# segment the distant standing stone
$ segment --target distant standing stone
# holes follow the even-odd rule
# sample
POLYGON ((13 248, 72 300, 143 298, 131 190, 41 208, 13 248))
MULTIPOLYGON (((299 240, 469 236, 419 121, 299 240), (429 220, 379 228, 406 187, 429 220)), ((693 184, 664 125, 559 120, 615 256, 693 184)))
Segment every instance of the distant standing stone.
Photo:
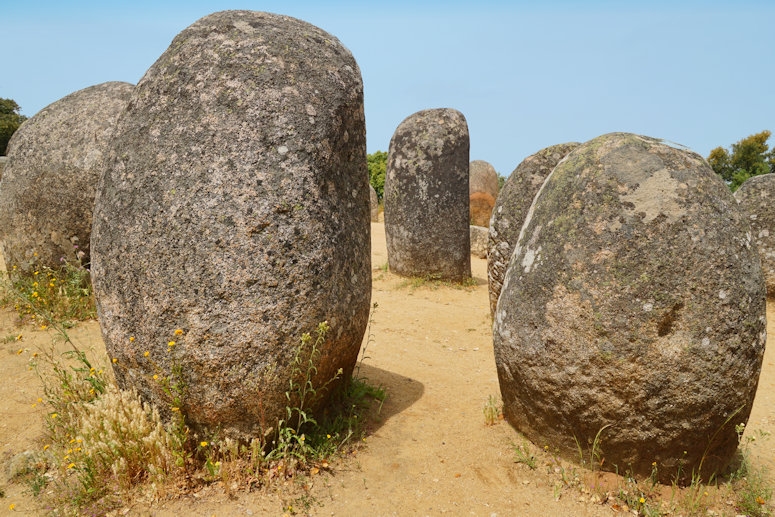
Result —
POLYGON ((487 256, 488 229, 486 227, 471 225, 470 228, 471 254, 479 258, 485 259, 487 256))
MULTIPOLYGON (((305 380, 292 370, 302 333, 314 333, 318 323, 327 320, 332 329, 320 348, 312 384, 319 389, 341 369, 340 381, 349 377, 355 364, 368 318, 371 286, 369 202, 362 78, 353 56, 335 37, 301 20, 262 12, 224 11, 206 16, 181 32, 141 79, 116 129, 107 170, 96 201, 92 272, 102 333, 120 387, 132 386, 169 417, 171 401, 156 376, 186 383, 182 409, 192 430, 248 440, 276 428, 288 405, 299 404, 289 383, 301 386, 305 380)), ((318 390, 319 399, 305 401, 310 412, 326 403, 331 390, 318 390)), ((301 355, 301 368, 306 372, 307 356, 301 355)))
POLYGON ((470 162, 469 167, 469 195, 479 192, 483 192, 488 194, 494 198, 497 198, 499 191, 498 173, 491 164, 483 160, 475 160, 470 162))
POLYGON ((535 196, 546 178, 558 163, 580 143, 573 142, 549 146, 524 159, 511 174, 504 184, 495 203, 489 225, 488 260, 488 284, 491 314, 493 316, 508 265, 523 223, 535 196))
POLYGON ((384 212, 389 269, 398 275, 428 277, 456 281, 461 281, 471 276, 470 256, 468 176, 469 166, 469 137, 466 119, 460 112, 453 109, 431 109, 418 112, 405 119, 397 128, 390 142, 385 181, 384 212))
POLYGON ((661 482, 689 482, 693 472, 704 478, 727 467, 739 444, 735 426, 747 421, 755 395, 764 352, 766 333, 764 281, 747 220, 726 186, 698 154, 652 138, 623 133, 603 135, 580 146, 553 170, 532 205, 507 271, 493 329, 496 362, 506 419, 535 443, 548 446, 570 460, 579 461, 579 449, 602 469, 623 471, 645 479, 655 470, 661 482), (596 456, 588 456, 595 443, 596 456))
POLYGON ((23 123, 13 135, 7 149, 7 160, 0 184, 0 238, 3 242, 3 254, 7 267, 17 266, 26 271, 34 264, 55 268, 62 265, 61 260, 88 263, 90 259, 89 247, 94 200, 98 182, 104 170, 108 143, 118 116, 127 104, 134 85, 122 82, 109 82, 79 90, 49 105, 23 123))
POLYGON ((369 184, 370 196, 370 214, 371 222, 379 222, 379 201, 377 193, 375 189, 369 184))
POLYGON ((768 298, 775 298, 775 174, 764 174, 750 178, 743 183, 734 194, 738 202, 748 216, 752 231, 752 235, 758 249, 767 288, 768 298))

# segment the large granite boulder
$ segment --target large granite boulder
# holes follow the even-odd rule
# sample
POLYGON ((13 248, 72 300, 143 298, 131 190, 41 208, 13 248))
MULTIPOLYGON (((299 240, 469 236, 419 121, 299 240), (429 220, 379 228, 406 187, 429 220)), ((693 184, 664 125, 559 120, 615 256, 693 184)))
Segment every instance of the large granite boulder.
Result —
POLYGON ((491 315, 493 317, 507 267, 526 216, 535 196, 546 178, 558 163, 580 143, 573 142, 554 145, 543 149, 523 160, 506 180, 496 201, 489 224, 488 259, 488 285, 491 315))
POLYGON ((22 124, 10 140, 7 151, 8 158, 0 184, 0 238, 3 242, 3 253, 6 264, 27 271, 34 265, 58 267, 65 261, 88 263, 90 259, 89 247, 95 191, 104 167, 108 143, 118 116, 128 103, 134 85, 122 82, 108 82, 77 91, 47 106, 22 124))
POLYGON ((747 422, 757 386, 766 339, 764 281, 747 220, 726 186, 698 154, 652 138, 622 133, 603 135, 580 146, 553 170, 532 205, 507 271, 494 322, 495 355, 506 420, 537 444, 558 450, 566 459, 579 461, 579 449, 604 469, 648 477, 654 466, 662 482, 687 481, 694 471, 706 480, 729 463, 738 444, 735 426, 747 422))
POLYGON ((766 285, 768 298, 775 298, 775 174, 766 174, 749 178, 739 187, 734 196, 749 218, 753 237, 758 249, 766 285))
POLYGON ((402 276, 414 276, 461 281, 471 276, 470 256, 468 175, 469 169, 469 133, 465 117, 457 110, 445 108, 424 110, 407 117, 398 127, 391 139, 388 156, 383 201, 388 262, 391 271, 402 276))
POLYGON ((495 198, 498 196, 499 188, 498 176, 497 172, 491 164, 483 160, 475 160, 470 162, 469 167, 469 195, 479 192, 483 192, 488 194, 495 198))
MULTIPOLYGON (((128 108, 117 123, 109 164, 96 200, 92 274, 101 329, 120 387, 133 386, 169 418, 171 401, 163 386, 167 379, 186 385, 181 409, 192 429, 245 439, 269 432, 286 413, 286 406, 299 403, 289 385, 305 382, 293 369, 302 333, 314 333, 319 322, 327 321, 331 328, 316 357, 313 385, 319 388, 340 373, 339 380, 349 377, 355 364, 368 318, 371 286, 369 202, 362 78, 352 54, 333 36, 301 20, 262 12, 226 11, 208 15, 182 31, 138 83, 128 108)), ((322 409, 331 390, 318 390, 319 399, 303 401, 308 410, 322 409)), ((298 357, 305 373, 310 350, 298 357)))

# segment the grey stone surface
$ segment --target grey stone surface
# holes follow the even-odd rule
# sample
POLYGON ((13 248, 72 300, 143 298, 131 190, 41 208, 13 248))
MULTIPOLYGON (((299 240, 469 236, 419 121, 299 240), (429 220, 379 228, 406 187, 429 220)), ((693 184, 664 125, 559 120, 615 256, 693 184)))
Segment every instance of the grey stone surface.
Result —
POLYGON ((750 178, 743 183, 734 194, 738 202, 748 216, 752 231, 753 238, 757 246, 764 274, 768 298, 775 298, 775 174, 766 174, 750 178))
POLYGON ((370 196, 370 218, 372 222, 379 222, 379 201, 377 193, 373 187, 369 184, 370 196))
MULTIPOLYGON (((192 429, 245 439, 264 433, 285 417, 292 363, 302 334, 326 320, 332 328, 320 349, 313 384, 319 388, 342 370, 341 380, 349 376, 355 364, 368 318, 371 286, 369 202, 362 78, 353 56, 334 36, 301 20, 262 12, 226 11, 208 15, 182 31, 138 83, 128 108, 117 124, 109 165, 96 200, 92 272, 102 333, 120 386, 133 386, 169 418, 169 400, 154 374, 167 378, 179 366, 186 391, 182 408, 192 429)), ((309 410, 323 407, 331 390, 320 391, 318 401, 305 401, 309 410)))
POLYGON ((488 259, 488 282, 491 316, 493 316, 509 261, 524 221, 533 200, 544 181, 561 159, 577 147, 580 143, 573 142, 554 145, 543 149, 523 160, 511 174, 504 184, 493 208, 489 226, 488 259))
POLYGON ((499 190, 498 177, 497 172, 491 164, 483 160, 475 160, 470 162, 469 167, 469 195, 479 192, 483 192, 488 194, 497 199, 499 190))
POLYGON ((104 166, 108 143, 116 120, 128 101, 134 86, 123 82, 108 82, 77 91, 47 106, 22 124, 10 140, 7 151, 8 158, 0 183, 0 238, 3 242, 3 256, 8 267, 17 266, 26 271, 34 264, 58 268, 62 258, 75 263, 79 258, 86 264, 89 260, 89 247, 95 191, 104 166))
POLYGON ((471 225, 470 228, 471 254, 479 258, 485 259, 487 256, 487 245, 489 232, 486 227, 471 225))
POLYGON ((687 480, 702 468, 702 478, 727 466, 737 448, 736 424, 747 422, 757 387, 766 338, 764 281, 747 220, 726 186, 699 155, 663 141, 625 133, 603 135, 580 146, 554 169, 534 201, 507 271, 494 322, 495 355, 506 419, 535 443, 549 446, 571 461, 579 461, 579 446, 587 455, 596 441, 599 455, 594 461, 603 468, 648 477, 655 461, 660 481, 687 480))
POLYGON ((456 281, 461 281, 471 276, 470 255, 468 175, 469 169, 469 133, 465 117, 457 110, 445 108, 424 110, 407 117, 396 129, 390 143, 386 172, 384 199, 384 214, 387 250, 390 270, 398 275, 426 277, 456 281))
POLYGON ((7 161, 7 156, 0 156, 0 180, 2 179, 2 175, 5 165, 7 161))

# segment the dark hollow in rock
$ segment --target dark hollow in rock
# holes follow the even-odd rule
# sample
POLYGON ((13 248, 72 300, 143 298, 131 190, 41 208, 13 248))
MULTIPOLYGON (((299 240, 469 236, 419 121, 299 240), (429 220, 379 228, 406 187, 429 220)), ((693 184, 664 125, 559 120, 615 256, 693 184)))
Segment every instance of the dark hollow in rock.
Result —
POLYGON ((469 137, 466 119, 459 111, 446 108, 420 111, 408 117, 399 125, 391 139, 387 161, 384 197, 384 218, 389 267, 392 272, 404 276, 414 276, 456 281, 462 281, 471 276, 469 224, 469 137))
MULTIPOLYGON (((306 22, 289 17, 253 11, 223 11, 206 16, 181 32, 141 79, 117 125, 108 168, 98 194, 95 213, 92 274, 102 332, 120 387, 134 387, 169 419, 171 401, 158 377, 186 383, 182 410, 192 429, 246 440, 267 433, 299 400, 286 398, 290 382, 304 383, 303 377, 293 375, 293 361, 303 333, 314 333, 319 322, 328 321, 331 328, 316 360, 313 385, 319 388, 338 374, 341 381, 351 376, 368 319, 371 285, 369 202, 362 78, 353 56, 335 37, 306 22)), ((337 381, 304 404, 309 411, 323 408, 337 381)), ((307 352, 300 357, 302 371, 306 371, 307 352)))
POLYGON ((34 266, 60 267, 63 261, 88 263, 90 259, 89 246, 96 189, 105 165, 109 141, 116 121, 129 100, 134 85, 122 82, 108 82, 77 91, 47 106, 22 124, 10 140, 7 151, 8 158, 0 185, 0 238, 3 242, 3 255, 7 267, 17 266, 25 272, 34 266))
POLYGON ((546 178, 558 163, 580 143, 572 142, 547 147, 524 159, 511 174, 504 184, 495 202, 489 224, 488 255, 488 285, 491 316, 493 316, 509 261, 524 221, 535 196, 546 178))
POLYGON ((728 465, 739 444, 734 426, 747 421, 757 386, 766 339, 765 290, 759 261, 746 218, 726 186, 698 154, 652 138, 616 132, 596 138, 575 149, 550 174, 533 203, 508 268, 497 307, 493 333, 497 368, 506 419, 535 443, 557 449, 568 460, 579 461, 579 451, 602 468, 648 478, 655 462, 660 482, 688 482, 694 471, 705 480, 728 465))
POLYGON ((753 239, 758 249, 765 280, 768 298, 775 299, 775 174, 765 174, 750 178, 743 183, 734 194, 739 204, 749 218, 753 239))

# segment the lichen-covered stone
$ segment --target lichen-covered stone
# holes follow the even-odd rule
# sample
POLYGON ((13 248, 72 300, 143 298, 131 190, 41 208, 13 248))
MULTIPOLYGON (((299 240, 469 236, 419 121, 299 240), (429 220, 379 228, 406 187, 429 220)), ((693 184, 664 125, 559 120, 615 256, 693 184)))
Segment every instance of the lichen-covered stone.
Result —
POLYGON ((377 193, 375 189, 369 184, 370 196, 370 220, 373 222, 379 222, 379 201, 377 193))
POLYGON ((471 224, 470 229, 471 254, 484 260, 487 256, 488 228, 471 224))
POLYGON ((766 285, 768 298, 775 298, 775 174, 765 174, 750 178, 743 183, 734 194, 738 202, 749 218, 753 237, 758 249, 766 285))
POLYGON ((527 213, 534 198, 544 181, 560 160, 577 147, 580 143, 572 142, 547 147, 524 159, 511 174, 504 184, 495 202, 489 224, 488 259, 488 282, 491 316, 493 316, 509 261, 527 213))
POLYGON ((384 197, 384 217, 389 267, 393 273, 405 276, 429 277, 454 281, 461 281, 471 276, 469 224, 469 133, 465 117, 457 110, 445 108, 420 111, 408 117, 399 125, 391 139, 387 161, 384 197))
POLYGON ((483 192, 488 194, 494 198, 497 198, 499 190, 498 173, 491 164, 483 160, 475 160, 470 162, 469 167, 469 195, 479 192, 483 192))
POLYGON ((27 271, 32 265, 58 267, 62 260, 89 262, 89 247, 95 191, 103 170, 110 136, 117 118, 128 102, 134 85, 122 82, 108 82, 77 91, 47 106, 22 124, 10 140, 7 151, 8 160, 0 184, 0 238, 3 242, 3 253, 6 264, 27 271))
MULTIPOLYGON (((315 363, 314 386, 320 387, 341 371, 340 380, 352 373, 367 322, 371 288, 369 202, 362 78, 353 56, 335 37, 306 22, 289 17, 250 11, 223 11, 206 16, 181 32, 142 78, 116 128, 108 167, 96 200, 92 273, 102 333, 120 386, 132 386, 169 416, 170 400, 157 376, 186 384, 182 410, 193 429, 246 439, 268 431, 285 415, 294 358, 303 332, 313 333, 319 322, 327 320, 331 328, 315 363)), ((321 399, 304 401, 310 411, 326 401, 329 390, 318 390, 321 399)), ((301 368, 306 371, 306 355, 301 355, 301 368)))
POLYGON ((7 156, 0 156, 0 180, 2 179, 2 175, 5 165, 7 161, 7 156))
POLYGON ((698 154, 651 138, 616 132, 593 139, 571 152, 547 178, 531 207, 507 271, 493 329, 496 361, 506 420, 537 444, 546 445, 573 461, 595 449, 595 463, 605 469, 648 477, 655 462, 660 481, 686 480, 701 470, 703 479, 726 466, 737 449, 736 425, 747 422, 756 390, 766 339, 764 281, 747 220, 726 186, 698 154))

